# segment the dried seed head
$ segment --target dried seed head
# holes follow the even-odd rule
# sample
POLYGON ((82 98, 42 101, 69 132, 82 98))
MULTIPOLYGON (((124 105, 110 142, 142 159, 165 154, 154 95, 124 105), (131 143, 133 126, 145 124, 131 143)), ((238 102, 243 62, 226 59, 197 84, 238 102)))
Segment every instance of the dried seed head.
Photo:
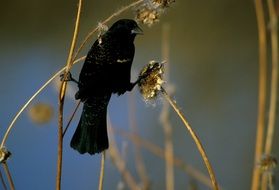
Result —
POLYGON ((164 8, 168 7, 170 4, 175 2, 175 0, 152 0, 152 3, 157 6, 162 6, 164 8))
POLYGON ((141 8, 136 11, 136 19, 137 21, 147 25, 150 26, 156 22, 159 22, 159 17, 160 13, 155 9, 150 8, 150 7, 145 6, 141 8))
POLYGON ((139 6, 139 7, 136 11, 136 19, 137 21, 147 25, 150 26, 155 23, 159 21, 159 17, 171 3, 175 2, 175 0, 145 0, 143 4, 139 6))
POLYGON ((141 71, 139 75, 140 81, 138 87, 139 85, 139 88, 140 92, 145 100, 151 100, 155 99, 161 90, 161 87, 164 81, 162 79, 164 71, 163 64, 155 61, 150 61, 141 71))
POLYGON ((259 165, 260 169, 264 172, 271 172, 276 168, 277 164, 277 160, 274 156, 268 155, 263 155, 258 165, 259 165))
POLYGON ((53 109, 51 105, 46 103, 37 103, 33 105, 32 105, 29 110, 28 113, 29 116, 32 121, 37 124, 44 124, 49 122, 53 117, 53 109))
POLYGON ((0 163, 3 163, 7 161, 7 160, 11 155, 11 153, 4 147, 3 146, 0 150, 0 163))

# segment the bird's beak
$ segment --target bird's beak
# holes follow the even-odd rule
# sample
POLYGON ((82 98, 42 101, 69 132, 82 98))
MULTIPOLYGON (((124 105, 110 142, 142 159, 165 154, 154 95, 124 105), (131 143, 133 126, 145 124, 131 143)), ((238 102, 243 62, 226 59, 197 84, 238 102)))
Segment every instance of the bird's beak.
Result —
POLYGON ((134 28, 131 32, 133 34, 143 34, 143 30, 138 26, 134 28))

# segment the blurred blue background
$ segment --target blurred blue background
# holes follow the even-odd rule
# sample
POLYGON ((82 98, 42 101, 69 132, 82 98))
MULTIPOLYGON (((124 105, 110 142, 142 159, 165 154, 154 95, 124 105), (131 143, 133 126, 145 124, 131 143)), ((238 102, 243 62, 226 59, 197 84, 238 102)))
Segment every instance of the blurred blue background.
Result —
MULTIPOLYGON (((161 17, 159 22, 150 27, 141 25, 145 33, 135 40, 136 52, 133 65, 133 82, 142 67, 150 60, 162 60, 161 48, 162 42, 162 25, 167 22, 170 26, 170 82, 175 88, 174 97, 204 144, 220 185, 229 190, 250 188, 252 172, 256 131, 258 86, 258 49, 256 20, 253 1, 231 0, 207 1, 177 0, 161 17)), ((65 64, 71 40, 76 13, 77 1, 61 0, 15 0, 1 2, 0 11, 0 60, 1 64, 0 77, 1 94, 0 103, 0 133, 1 137, 14 116, 21 107, 38 88, 65 64)), ((55 189, 57 145, 57 115, 58 95, 57 86, 53 83, 32 103, 43 102, 51 105, 54 110, 54 116, 48 124, 36 125, 31 121, 26 111, 21 115, 5 146, 12 152, 12 158, 8 161, 17 189, 55 189)), ((161 100, 156 101, 156 106, 147 105, 136 88, 133 93, 127 93, 121 97, 113 96, 108 109, 113 127, 129 130, 129 97, 132 96, 136 106, 136 122, 139 128, 139 135, 164 148, 164 135, 159 120, 162 105, 161 100)), ((69 147, 69 143, 78 121, 80 113, 80 109, 64 139, 64 148, 62 189, 97 189, 99 176, 100 156, 80 155, 69 147)), ((110 0, 102 1, 84 0, 80 29, 79 41, 101 21, 123 6, 131 2, 127 0, 110 0)), ((195 145, 176 115, 170 110, 173 129, 175 155, 181 158, 191 165, 207 174, 204 165, 195 145)), ((148 174, 152 184, 152 189, 165 189, 165 165, 163 160, 143 149, 143 155, 148 174)), ((104 189, 116 189, 118 183, 123 179, 107 156, 106 163, 104 189)), ((128 142, 126 161, 129 169, 136 178, 133 153, 133 145, 126 139, 116 134, 117 143, 121 149, 123 143, 128 142)), ((187 189, 191 179, 179 169, 175 169, 175 189, 187 189)), ((73 97, 77 88, 74 84, 70 84, 71 89, 68 94, 65 107, 65 118, 67 119, 74 109, 75 101, 73 97)), ((119 18, 134 18, 133 11, 128 11, 112 21, 109 25, 119 18)), ((72 73, 77 79, 82 64, 78 64, 73 67, 72 73)), ((279 138, 275 138, 273 154, 278 157, 279 138)), ((199 189, 209 189, 205 185, 198 184, 199 189)), ((85 55, 90 45, 80 54, 85 55)), ((279 137, 277 128, 274 137, 279 137)))

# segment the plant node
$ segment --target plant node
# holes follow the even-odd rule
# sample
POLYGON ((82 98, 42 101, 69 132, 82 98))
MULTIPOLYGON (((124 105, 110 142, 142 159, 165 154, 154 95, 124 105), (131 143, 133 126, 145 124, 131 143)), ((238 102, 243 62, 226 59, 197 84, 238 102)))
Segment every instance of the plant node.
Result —
POLYGON ((11 154, 5 147, 1 147, 3 148, 0 148, 0 163, 5 163, 7 160, 11 155, 11 154))

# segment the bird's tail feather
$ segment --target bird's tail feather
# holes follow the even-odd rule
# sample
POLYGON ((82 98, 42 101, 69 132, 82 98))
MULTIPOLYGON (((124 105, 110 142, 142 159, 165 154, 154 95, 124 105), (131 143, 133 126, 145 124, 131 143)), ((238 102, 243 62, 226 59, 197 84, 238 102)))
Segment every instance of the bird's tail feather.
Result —
POLYGON ((108 148, 109 144, 108 145, 107 127, 107 123, 106 119, 107 109, 108 103, 111 95, 107 95, 100 97, 96 97, 87 99, 84 103, 82 114, 77 128, 72 138, 70 146, 77 151, 82 154, 87 153, 91 154, 99 153, 108 148))

